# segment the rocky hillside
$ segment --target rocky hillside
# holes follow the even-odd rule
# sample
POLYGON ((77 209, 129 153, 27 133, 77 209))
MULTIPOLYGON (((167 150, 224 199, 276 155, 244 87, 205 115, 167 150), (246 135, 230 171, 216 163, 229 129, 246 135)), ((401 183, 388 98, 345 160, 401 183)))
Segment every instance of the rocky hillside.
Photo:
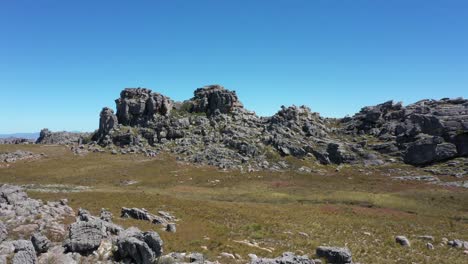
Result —
POLYGON ((37 143, 54 144, 78 143, 82 146, 72 148, 78 154, 88 151, 110 151, 115 154, 140 153, 153 156, 162 151, 175 153, 179 160, 217 166, 221 168, 233 168, 253 170, 264 169, 278 170, 288 168, 289 164, 280 157, 290 156, 323 164, 362 164, 367 166, 402 162, 414 165, 426 165, 468 155, 468 100, 462 99, 423 100, 407 106, 390 101, 374 106, 362 108, 360 112, 353 116, 340 119, 324 118, 304 106, 295 106, 283 107, 272 117, 261 117, 244 108, 235 91, 231 91, 219 85, 209 85, 195 90, 193 98, 182 102, 177 102, 164 95, 145 88, 126 88, 115 101, 117 112, 108 107, 103 108, 100 114, 99 128, 94 135, 62 132, 53 133, 46 129, 42 131, 37 143), (87 146, 81 145, 90 142, 87 146))

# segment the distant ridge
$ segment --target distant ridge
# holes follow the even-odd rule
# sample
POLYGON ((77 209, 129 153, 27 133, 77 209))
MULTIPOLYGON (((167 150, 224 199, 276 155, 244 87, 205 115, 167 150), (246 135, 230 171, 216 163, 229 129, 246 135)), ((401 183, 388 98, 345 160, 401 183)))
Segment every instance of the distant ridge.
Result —
POLYGON ((0 138, 17 138, 34 139, 34 140, 37 139, 39 136, 39 132, 34 132, 32 133, 20 133, 4 134, 0 134, 0 138))

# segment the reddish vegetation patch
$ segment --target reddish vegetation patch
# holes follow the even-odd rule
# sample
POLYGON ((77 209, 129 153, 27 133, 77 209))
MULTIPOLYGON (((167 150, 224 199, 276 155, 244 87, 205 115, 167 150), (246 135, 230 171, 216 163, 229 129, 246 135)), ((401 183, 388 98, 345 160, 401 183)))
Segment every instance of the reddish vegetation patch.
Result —
POLYGON ((338 213, 343 210, 337 206, 333 205, 324 205, 319 208, 319 209, 322 213, 329 214, 338 214, 338 213))
POLYGON ((274 181, 271 183, 271 187, 275 188, 288 187, 292 186, 293 185, 289 182, 285 181, 274 181))
POLYGON ((375 216, 382 216, 403 217, 411 217, 414 215, 413 214, 395 209, 389 208, 385 208, 367 207, 355 206, 351 206, 351 209, 354 214, 359 214, 375 216))

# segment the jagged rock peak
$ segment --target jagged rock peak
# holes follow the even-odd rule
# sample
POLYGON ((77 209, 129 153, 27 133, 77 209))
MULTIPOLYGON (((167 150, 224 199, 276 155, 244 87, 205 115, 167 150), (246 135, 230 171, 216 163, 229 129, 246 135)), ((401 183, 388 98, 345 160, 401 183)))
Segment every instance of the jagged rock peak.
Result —
POLYGON ((98 140, 100 139, 109 133, 118 123, 117 117, 112 109, 107 107, 104 107, 101 111, 100 115, 99 128, 97 134, 98 140))
POLYGON ((194 90, 194 96, 191 100, 193 104, 192 112, 204 112, 208 115, 212 115, 218 113, 223 113, 223 114, 231 112, 235 109, 243 108, 243 104, 239 100, 235 91, 231 91, 227 89, 220 85, 208 85, 194 90))
POLYGON ((163 115, 165 116, 169 114, 173 107, 173 102, 170 98, 158 93, 153 92, 149 89, 145 88, 125 88, 120 94, 120 98, 116 99, 117 117, 120 124, 134 126, 142 126, 147 122, 153 120, 155 114, 163 115))

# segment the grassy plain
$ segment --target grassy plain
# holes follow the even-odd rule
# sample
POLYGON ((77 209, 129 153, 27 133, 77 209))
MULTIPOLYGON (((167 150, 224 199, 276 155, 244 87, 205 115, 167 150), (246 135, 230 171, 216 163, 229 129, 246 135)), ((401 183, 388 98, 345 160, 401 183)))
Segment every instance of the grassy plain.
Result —
MULTIPOLYGON (((46 154, 45 158, 32 161, 20 161, 7 168, 0 168, 0 182, 19 184, 61 184, 69 186, 90 186, 89 190, 79 192, 59 193, 29 191, 30 196, 47 200, 69 199, 71 206, 76 210, 82 206, 97 215, 102 207, 110 209, 115 217, 115 222, 124 226, 136 226, 143 230, 153 229, 159 232, 159 227, 146 222, 119 218, 121 207, 143 207, 152 212, 163 210, 171 212, 179 219, 176 233, 160 232, 165 244, 165 252, 177 251, 182 252, 199 251, 214 260, 222 252, 239 254, 247 262, 247 253, 253 253, 262 256, 277 256, 286 250, 313 256, 315 248, 320 245, 347 246, 352 250, 354 261, 364 263, 468 263, 468 255, 464 255, 462 250, 439 245, 443 237, 468 240, 468 193, 466 189, 448 188, 417 182, 401 182, 392 180, 390 176, 415 175, 427 175, 421 169, 400 165, 392 165, 372 168, 343 166, 338 172, 334 166, 317 165, 308 161, 294 161, 295 167, 306 165, 314 169, 312 173, 299 173, 294 170, 283 172, 260 172, 242 173, 238 171, 221 171, 215 168, 179 163, 172 155, 161 155, 155 158, 149 158, 139 155, 117 155, 93 153, 83 156, 74 156, 65 146, 17 145, 0 145, 0 153, 20 149, 46 154), (412 247, 405 249, 394 242, 395 235, 405 235, 412 241, 412 247), (426 249, 426 242, 416 239, 420 235, 431 235, 436 238, 434 251, 426 249), (238 241, 258 243, 259 248, 246 245, 238 241), (128 180, 138 181, 132 185, 123 185, 128 180)), ((224 264, 231 260, 219 259, 224 264)))

